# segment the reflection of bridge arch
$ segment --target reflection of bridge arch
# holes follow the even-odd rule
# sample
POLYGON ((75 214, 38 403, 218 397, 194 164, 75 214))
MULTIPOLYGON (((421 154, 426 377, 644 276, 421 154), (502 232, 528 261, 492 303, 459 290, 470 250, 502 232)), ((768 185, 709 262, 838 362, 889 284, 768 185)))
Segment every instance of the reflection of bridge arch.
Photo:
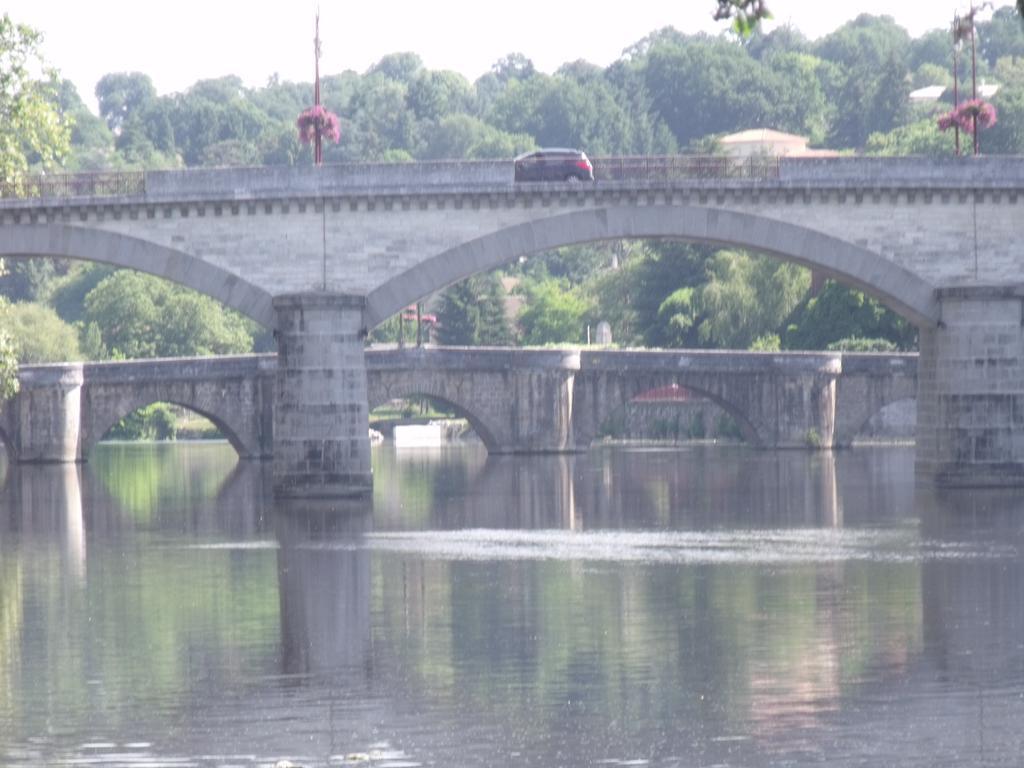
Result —
POLYGON ((368 293, 365 319, 371 328, 411 303, 474 274, 502 266, 520 257, 561 247, 605 240, 667 238, 749 249, 803 265, 867 293, 918 325, 933 326, 938 316, 934 287, 926 280, 873 251, 837 237, 781 220, 738 211, 685 205, 649 205, 621 204, 542 218, 511 226, 455 246, 423 261, 368 293))

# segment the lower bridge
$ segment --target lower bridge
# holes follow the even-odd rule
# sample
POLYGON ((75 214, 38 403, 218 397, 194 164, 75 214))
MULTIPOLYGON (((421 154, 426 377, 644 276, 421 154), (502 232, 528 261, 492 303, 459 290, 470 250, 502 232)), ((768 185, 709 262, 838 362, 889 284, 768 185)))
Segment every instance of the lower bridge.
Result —
MULTIPOLYGON (((646 393, 676 386, 706 398, 731 415, 749 444, 766 448, 840 447, 849 444, 885 407, 917 397, 917 356, 912 354, 786 353, 751 352, 427 347, 400 349, 368 349, 366 355, 369 410, 395 399, 430 398, 465 416, 491 453, 556 453, 586 449, 595 438, 613 434, 627 406, 646 393)), ((123 417, 153 402, 169 402, 189 409, 213 421, 243 459, 272 457, 275 387, 282 386, 275 355, 236 356, 22 366, 19 371, 20 391, 0 410, 0 435, 11 459, 23 462, 69 462, 85 460, 96 443, 123 417)))

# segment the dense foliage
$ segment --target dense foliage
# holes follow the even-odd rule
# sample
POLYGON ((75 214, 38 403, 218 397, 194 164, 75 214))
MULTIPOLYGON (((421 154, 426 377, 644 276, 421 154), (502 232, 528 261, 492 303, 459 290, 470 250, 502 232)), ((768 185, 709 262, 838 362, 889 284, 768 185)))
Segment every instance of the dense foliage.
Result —
POLYGON ((30 167, 49 168, 58 164, 69 150, 71 118, 58 107, 57 100, 59 85, 56 73, 45 65, 40 53, 41 35, 30 27, 15 23, 5 12, 0 18, 0 183, 15 183, 30 167))

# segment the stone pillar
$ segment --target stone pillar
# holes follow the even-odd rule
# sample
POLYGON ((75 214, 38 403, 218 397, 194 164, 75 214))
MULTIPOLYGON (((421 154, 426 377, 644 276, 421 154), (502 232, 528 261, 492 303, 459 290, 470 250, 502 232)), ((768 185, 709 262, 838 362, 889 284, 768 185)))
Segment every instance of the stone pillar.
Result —
POLYGON ((1024 294, 1010 287, 957 287, 938 290, 942 318, 937 327, 920 330, 916 467, 918 476, 945 486, 988 487, 1024 485, 1024 294))
POLYGON ((75 462, 81 459, 80 441, 81 423, 81 395, 83 380, 83 368, 81 363, 25 367, 19 371, 20 392, 16 395, 15 435, 10 436, 19 462, 34 463, 46 463, 75 462))
POLYGON ((280 295, 273 302, 278 322, 278 365, 275 382, 274 433, 274 490, 278 496, 307 498, 367 495, 373 488, 368 431, 367 377, 363 341, 364 297, 323 293, 280 295))

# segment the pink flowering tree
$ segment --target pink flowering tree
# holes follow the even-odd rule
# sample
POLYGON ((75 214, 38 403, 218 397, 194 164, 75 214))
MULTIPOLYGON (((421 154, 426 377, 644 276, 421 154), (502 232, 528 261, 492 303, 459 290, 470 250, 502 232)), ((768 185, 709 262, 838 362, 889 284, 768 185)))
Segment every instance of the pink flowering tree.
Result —
POLYGON ((318 134, 323 138, 338 143, 341 135, 340 126, 340 121, 337 115, 323 107, 323 105, 318 104, 307 109, 300 114, 296 123, 299 133, 300 140, 305 144, 314 143, 318 134))
POLYGON ((997 122, 997 112, 993 105, 980 99, 972 99, 961 103, 951 111, 938 118, 938 128, 943 131, 956 127, 970 134, 989 128, 997 122))

